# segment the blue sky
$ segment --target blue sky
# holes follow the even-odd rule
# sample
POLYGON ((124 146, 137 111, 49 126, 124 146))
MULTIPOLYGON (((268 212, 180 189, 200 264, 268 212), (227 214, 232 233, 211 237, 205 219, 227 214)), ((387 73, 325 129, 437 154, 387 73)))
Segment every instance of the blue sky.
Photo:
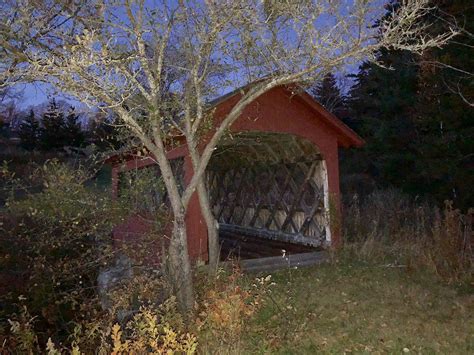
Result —
POLYGON ((39 105, 46 103, 49 99, 54 98, 59 101, 66 101, 77 108, 85 106, 83 104, 72 98, 67 96, 62 93, 57 91, 51 84, 39 83, 25 84, 19 84, 14 87, 15 90, 18 90, 21 94, 21 98, 18 102, 19 110, 25 110, 31 107, 39 105))
MULTIPOLYGON (((19 102, 19 105, 22 110, 34 106, 42 104, 48 100, 53 97, 59 100, 64 100, 79 108, 80 107, 85 107, 82 104, 70 97, 66 97, 62 94, 57 92, 54 87, 48 84, 42 83, 37 83, 33 84, 22 84, 17 86, 17 89, 23 93, 22 98, 19 102)), ((350 67, 352 68, 347 68, 346 71, 351 72, 357 72, 357 64, 350 67)), ((383 4, 386 3, 386 0, 380 0, 380 5, 381 11, 383 8, 383 4)), ((343 89, 347 90, 347 87, 343 89)))
POLYGON ((39 104, 47 100, 49 96, 48 96, 52 89, 50 85, 39 83, 34 84, 22 84, 17 86, 17 89, 23 93, 22 104, 23 107, 27 107, 39 104))

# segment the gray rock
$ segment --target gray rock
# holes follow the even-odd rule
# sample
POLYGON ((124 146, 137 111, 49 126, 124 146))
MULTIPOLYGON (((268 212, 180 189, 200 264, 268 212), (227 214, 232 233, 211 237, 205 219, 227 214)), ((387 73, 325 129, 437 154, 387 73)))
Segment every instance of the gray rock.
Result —
POLYGON ((120 284, 120 283, 133 277, 133 270, 132 266, 131 261, 127 256, 123 255, 119 255, 116 260, 114 266, 103 270, 99 273, 97 281, 98 283, 98 292, 101 305, 103 309, 110 310, 112 307, 112 301, 109 296, 109 292, 116 286, 120 284))

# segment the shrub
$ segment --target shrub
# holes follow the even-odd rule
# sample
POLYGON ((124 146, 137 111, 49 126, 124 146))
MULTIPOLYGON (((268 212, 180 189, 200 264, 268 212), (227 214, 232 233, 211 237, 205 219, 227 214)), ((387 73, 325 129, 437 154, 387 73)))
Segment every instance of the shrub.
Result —
POLYGON ((223 269, 219 269, 211 285, 207 285, 199 307, 199 315, 196 322, 200 341, 204 352, 213 350, 218 353, 239 352, 240 346, 245 325, 262 305, 264 299, 263 295, 267 292, 270 279, 270 275, 265 278, 258 278, 252 287, 245 287, 240 269, 234 266, 230 274, 223 269))
MULTIPOLYGON (((13 320, 9 320, 11 331, 14 336, 10 338, 10 346, 14 349, 22 351, 24 353, 32 354, 34 350, 38 351, 38 340, 33 327, 34 322, 35 318, 30 315, 26 307, 23 308, 18 318, 13 320)), ((3 346, 0 350, 5 350, 6 341, 4 341, 3 346)))
POLYGON ((186 354, 195 354, 197 347, 197 342, 195 336, 180 329, 174 328, 169 322, 172 313, 176 313, 176 305, 174 299, 170 299, 157 308, 149 307, 143 307, 128 321, 121 325, 112 321, 104 322, 102 318, 77 325, 71 337, 70 345, 57 345, 50 337, 44 347, 39 344, 33 327, 34 319, 31 318, 25 307, 19 320, 10 321, 13 336, 8 339, 10 348, 6 347, 6 341, 0 349, 5 351, 13 349, 30 354, 44 352, 53 355, 66 353, 77 354, 87 353, 110 354, 146 353, 155 354, 171 354, 175 353, 186 354))
POLYGON ((95 287, 99 268, 110 262, 113 255, 110 240, 110 233, 114 225, 123 218, 124 210, 121 205, 109 198, 108 194, 85 186, 84 182, 90 178, 86 169, 82 167, 74 168, 54 160, 46 163, 26 179, 15 183, 24 187, 22 198, 12 197, 8 200, 5 211, 0 218, 1 245, 5 256, 0 260, 6 275, 17 275, 11 282, 17 287, 10 287, 4 301, 10 307, 2 309, 4 317, 18 309, 15 305, 19 295, 32 314, 36 315, 35 330, 43 344, 49 336, 66 336, 71 330, 71 322, 85 318, 97 312, 95 287), (32 192, 31 186, 37 186, 36 194, 32 192))
POLYGON ((181 333, 177 332, 171 327, 169 323, 160 319, 156 312, 149 308, 141 308, 139 313, 134 316, 132 320, 128 322, 126 328, 129 332, 128 339, 122 341, 123 333, 120 326, 116 323, 112 328, 112 338, 113 344, 112 349, 112 353, 150 353, 154 354, 171 353, 177 352, 187 354, 192 354, 196 352, 197 344, 196 338, 192 335, 188 333, 181 333))
POLYGON ((52 355, 66 352, 79 353, 175 352, 193 353, 197 345, 195 337, 185 332, 183 319, 176 309, 174 298, 170 298, 169 288, 159 270, 147 268, 146 259, 152 251, 148 239, 133 239, 133 247, 112 245, 111 229, 131 213, 152 213, 155 221, 151 239, 156 239, 162 222, 162 204, 134 204, 146 190, 149 181, 159 187, 161 183, 151 176, 123 188, 121 197, 113 200, 109 191, 99 190, 91 180, 91 172, 83 164, 75 167, 52 159, 20 179, 4 165, 0 172, 3 185, 16 192, 8 199, 5 210, 0 212, 0 246, 5 252, 0 260, 2 281, 14 275, 6 296, 1 318, 11 320, 0 324, 1 351, 34 353, 46 351, 52 355), (104 307, 103 294, 97 290, 98 275, 101 269, 108 268, 118 255, 122 255, 129 261, 127 277, 111 283, 111 288, 105 291, 111 302, 104 307))

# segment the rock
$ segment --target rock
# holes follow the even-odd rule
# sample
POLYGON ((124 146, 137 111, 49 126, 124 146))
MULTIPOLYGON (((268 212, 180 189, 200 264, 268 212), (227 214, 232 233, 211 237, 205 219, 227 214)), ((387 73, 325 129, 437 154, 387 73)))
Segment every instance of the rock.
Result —
POLYGON ((98 292, 101 305, 103 309, 111 310, 113 304, 109 294, 110 290, 124 281, 133 278, 133 270, 132 266, 131 261, 128 257, 124 255, 120 255, 116 260, 114 266, 103 270, 99 273, 97 281, 98 281, 98 292))

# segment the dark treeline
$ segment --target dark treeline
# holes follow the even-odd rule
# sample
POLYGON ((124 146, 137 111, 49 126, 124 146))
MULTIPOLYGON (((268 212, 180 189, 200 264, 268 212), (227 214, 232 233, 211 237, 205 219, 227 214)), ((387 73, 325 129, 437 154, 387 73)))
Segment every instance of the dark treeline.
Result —
POLYGON ((364 148, 350 151, 341 151, 342 189, 349 193, 369 191, 372 186, 396 187, 412 195, 431 199, 439 203, 448 199, 454 201, 456 207, 466 210, 474 205, 472 189, 474 185, 474 57, 473 53, 474 37, 474 5, 462 0, 439 1, 439 14, 457 21, 465 30, 450 44, 442 49, 433 50, 421 56, 401 51, 383 50, 378 53, 379 65, 363 63, 353 78, 354 84, 345 97, 341 93, 333 77, 327 77, 312 93, 367 141, 364 148))
POLYGON ((78 114, 76 112, 74 107, 70 107, 67 111, 59 107, 53 98, 49 103, 47 110, 42 114, 40 118, 37 118, 33 109, 31 110, 19 126, 18 133, 22 147, 28 150, 40 149, 43 150, 55 150, 66 146, 77 147, 83 146, 85 142, 85 133, 82 129, 78 114))
POLYGON ((66 147, 82 148, 88 145, 93 144, 99 147, 99 149, 109 149, 117 148, 118 144, 117 129, 114 127, 113 120, 96 117, 90 118, 90 124, 86 127, 81 122, 81 118, 73 106, 66 107, 57 103, 55 99, 49 101, 47 109, 41 114, 35 114, 35 110, 31 109, 20 121, 17 130, 20 141, 21 147, 27 150, 56 151, 60 150, 66 147))

